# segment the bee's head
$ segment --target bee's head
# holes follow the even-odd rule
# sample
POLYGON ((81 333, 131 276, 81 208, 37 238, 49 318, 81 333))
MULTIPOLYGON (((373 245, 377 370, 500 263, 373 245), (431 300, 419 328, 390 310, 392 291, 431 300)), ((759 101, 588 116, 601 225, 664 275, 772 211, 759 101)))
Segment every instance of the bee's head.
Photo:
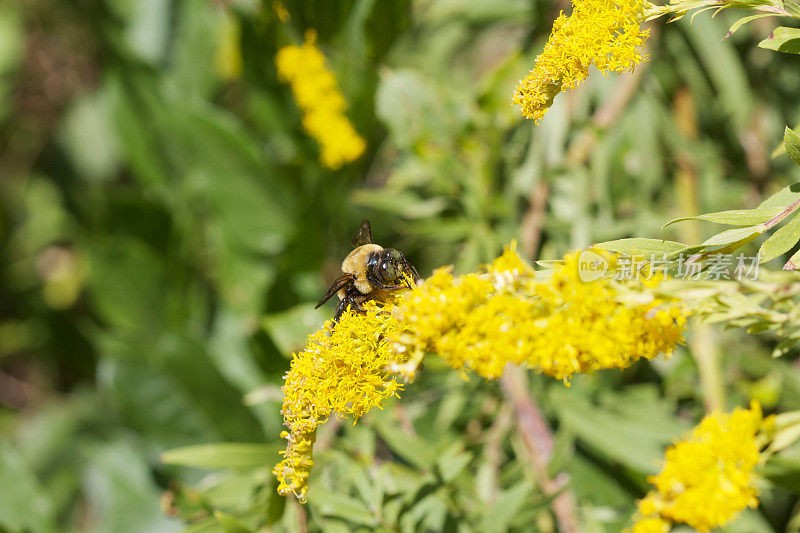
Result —
POLYGON ((414 281, 420 278, 415 268, 409 263, 401 252, 395 249, 390 248, 386 248, 375 254, 370 258, 369 267, 372 273, 377 280, 386 285, 394 285, 403 282, 408 283, 405 279, 406 274, 410 274, 414 281))

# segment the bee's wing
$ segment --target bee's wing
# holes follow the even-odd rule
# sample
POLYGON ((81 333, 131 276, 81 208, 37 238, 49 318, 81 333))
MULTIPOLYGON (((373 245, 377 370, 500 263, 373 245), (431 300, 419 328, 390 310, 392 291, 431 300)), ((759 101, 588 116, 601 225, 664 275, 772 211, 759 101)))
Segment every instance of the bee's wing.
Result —
POLYGON ((360 227, 358 231, 353 238, 351 244, 355 247, 373 243, 370 223, 368 219, 363 219, 360 227))
POLYGON ((346 273, 337 278, 332 284, 315 307, 315 309, 321 306, 329 299, 341 289, 351 282, 355 276, 351 274, 346 273))

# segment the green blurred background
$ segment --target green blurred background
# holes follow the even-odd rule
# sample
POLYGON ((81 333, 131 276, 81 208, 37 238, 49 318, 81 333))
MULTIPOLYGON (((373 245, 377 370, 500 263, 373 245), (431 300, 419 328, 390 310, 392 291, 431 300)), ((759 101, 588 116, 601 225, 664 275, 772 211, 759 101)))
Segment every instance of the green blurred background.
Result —
MULTIPOLYGON (((769 157, 781 141, 784 125, 800 121, 800 57, 757 49, 774 24, 761 19, 722 41, 732 17, 653 25, 648 61, 632 75, 605 77, 596 71, 582 89, 559 97, 541 126, 522 120, 509 103, 514 84, 531 68, 557 14, 570 3, 539 0, 284 1, 291 20, 282 22, 270 0, 6 0, 0 3, 0 531, 254 531, 264 527, 292 531, 554 531, 551 500, 537 483, 498 383, 463 379, 432 361, 399 400, 354 426, 331 423, 320 439, 307 507, 276 497, 269 471, 278 458, 282 375, 307 335, 332 314, 332 305, 314 310, 362 218, 371 218, 376 241, 405 251, 424 276, 448 263, 464 273, 491 259, 514 238, 528 258, 556 259, 568 250, 600 241, 635 235, 698 242, 714 228, 690 224, 658 229, 672 217, 756 205, 764 195, 800 177, 786 156, 769 157), (348 115, 369 146, 361 159, 335 172, 319 166, 317 145, 304 134, 291 91, 277 80, 273 59, 279 46, 299 43, 312 27, 349 103, 348 115), (257 443, 186 461, 211 469, 164 465, 159 454, 176 447, 219 442, 257 443)), ((800 368, 790 358, 768 359, 775 340, 705 329, 673 358, 575 379, 572 387, 531 375, 530 393, 545 413, 556 437, 551 473, 567 472, 581 531, 619 531, 627 522, 665 445, 700 418, 707 401, 691 351, 717 354, 727 407, 758 397, 768 410, 800 409, 800 368)), ((774 475, 757 511, 747 511, 729 531, 796 531, 800 452, 774 475)))

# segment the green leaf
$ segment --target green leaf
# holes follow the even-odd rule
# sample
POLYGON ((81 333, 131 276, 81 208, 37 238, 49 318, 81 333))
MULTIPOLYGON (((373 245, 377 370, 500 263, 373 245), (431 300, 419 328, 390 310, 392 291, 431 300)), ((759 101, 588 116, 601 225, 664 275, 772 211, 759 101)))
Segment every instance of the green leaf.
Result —
POLYGON ((231 515, 215 509, 214 514, 217 521, 226 533, 252 533, 251 529, 237 518, 231 515))
POLYGON ((7 445, 0 443, 0 530, 21 531, 55 531, 53 503, 47 494, 34 473, 25 462, 21 455, 14 449, 7 445))
POLYGON ((610 251, 631 255, 670 254, 670 255, 679 253, 687 248, 687 245, 677 242, 659 239, 643 238, 630 238, 626 239, 614 240, 595 244, 594 247, 610 251))
POLYGON ((173 31, 170 44, 171 68, 165 74, 170 86, 174 86, 185 99, 213 98, 213 91, 218 79, 216 69, 208 68, 208 58, 213 57, 220 44, 219 39, 211 39, 207 38, 219 29, 220 14, 213 4, 202 3, 193 5, 181 4, 172 6, 172 15, 178 23, 173 31))
POLYGON ((179 525, 175 519, 165 516, 159 505, 159 498, 164 490, 156 484, 151 469, 144 456, 146 452, 142 449, 140 441, 132 442, 119 438, 114 441, 90 446, 85 451, 86 460, 89 464, 84 480, 86 501, 89 507, 86 511, 93 516, 96 531, 111 531, 123 533, 133 533, 145 531, 162 531, 173 530, 179 525))
POLYGON ((311 500, 316 510, 325 516, 340 518, 355 523, 364 525, 372 528, 378 524, 376 518, 362 502, 346 495, 330 492, 318 486, 314 486, 313 493, 311 500))
POLYGON ((155 83, 147 83, 150 78, 143 76, 120 75, 110 74, 108 82, 112 118, 116 124, 120 150, 122 154, 127 160, 132 174, 140 183, 149 185, 162 184, 169 179, 171 169, 163 157, 163 136, 157 121, 166 114, 164 104, 160 102, 154 87, 155 83))
MULTIPOLYGON (((588 509, 600 507, 605 508, 624 508, 631 504, 632 496, 624 487, 619 478, 619 469, 608 469, 585 455, 578 453, 572 457, 566 470, 570 477, 570 486, 582 507, 588 509), (598 491, 595 487, 603 487, 603 491, 598 491)), ((604 531, 622 531, 627 524, 628 516, 620 515, 615 522, 619 522, 618 528, 610 527, 604 531)))
POLYGON ((171 28, 170 17, 171 3, 166 0, 150 0, 146 2, 137 2, 130 4, 130 8, 126 13, 124 40, 128 52, 133 54, 138 59, 151 64, 156 64, 164 58, 169 49, 171 28))
POLYGON ((314 304, 300 304, 287 310, 265 316, 262 321, 263 328, 269 335, 275 345, 282 354, 288 355, 303 348, 309 334, 321 327, 322 323, 330 317, 331 312, 326 309, 314 309, 314 304))
POLYGON ((242 404, 242 395, 218 369, 201 341, 184 335, 168 332, 151 342, 138 338, 106 335, 100 348, 103 358, 98 374, 100 388, 126 418, 128 424, 144 434, 164 450, 201 442, 259 442, 263 434, 251 410, 242 404), (164 406, 158 409, 142 410, 142 404, 164 406))
POLYGON ((17 106, 10 95, 15 85, 13 77, 8 75, 14 72, 23 57, 26 40, 24 20, 22 15, 24 7, 21 3, 3 2, 0 6, 0 50, 4 50, 0 57, 0 120, 4 120, 10 110, 17 106))
POLYGON ((369 16, 362 24, 367 39, 366 48, 374 58, 378 59, 390 50, 393 43, 411 23, 412 17, 412 2, 408 0, 391 2, 364 2, 372 6, 372 11, 369 16))
POLYGON ((777 192, 773 194, 761 203, 757 208, 773 207, 777 206, 784 207, 788 207, 800 198, 800 182, 797 182, 781 189, 777 192))
POLYGON ((116 328, 127 330, 146 331, 151 334, 163 327, 167 279, 162 257, 158 255, 156 250, 140 240, 128 238, 102 238, 96 237, 90 248, 90 256, 93 274, 89 282, 89 292, 96 310, 106 323, 116 328))
POLYGON ((792 271, 800 269, 800 249, 794 254, 793 254, 787 262, 782 268, 783 270, 792 271))
POLYGON ((735 244, 738 247, 747 243, 754 239, 767 230, 759 224, 740 228, 735 228, 721 232, 711 237, 700 245, 706 247, 719 246, 723 246, 735 244))
POLYGON ((777 14, 773 13, 762 13, 741 18, 734 23, 730 28, 725 38, 727 38, 734 34, 739 28, 748 23, 754 20, 766 17, 777 16, 777 14))
POLYGON ((277 493, 277 480, 272 476, 272 489, 268 491, 266 512, 264 514, 264 518, 266 525, 271 525, 275 523, 284 515, 287 499, 287 498, 277 493))
POLYGON ((640 473, 654 473, 658 466, 656 460, 663 456, 663 448, 685 428, 672 418, 668 410, 668 405, 656 403, 657 393, 652 388, 641 390, 634 389, 614 399, 620 406, 613 408, 603 408, 592 405, 585 399, 568 390, 554 389, 551 393, 551 405, 555 408, 562 423, 568 423, 575 432, 578 439, 604 455, 612 462, 617 462, 640 473))
POLYGON ((161 461, 168 464, 200 467, 212 469, 231 468, 247 468, 258 467, 270 464, 276 460, 276 451, 274 447, 263 444, 249 443, 215 443, 182 447, 164 452, 161 456, 161 461))
POLYGON ((792 336, 787 338, 783 338, 775 347, 771 355, 773 358, 777 358, 787 354, 791 350, 800 343, 800 336, 792 336))
POLYGON ((427 198, 421 198, 417 195, 410 192, 387 194, 385 190, 378 190, 364 189, 356 191, 352 194, 352 200, 354 204, 379 210, 413 220, 422 219, 427 223, 442 213, 448 206, 447 200, 443 197, 427 198))
POLYGON ((785 450, 770 457, 765 465, 759 469, 759 473, 777 485, 787 488, 795 492, 800 491, 800 445, 796 444, 791 446, 785 450))
MULTIPOLYGON (((286 499, 277 493, 278 482, 275 477, 267 474, 271 464, 256 468, 216 471, 207 477, 199 488, 202 494, 202 505, 215 509, 221 509, 236 510, 238 518, 251 525, 246 516, 237 512, 244 509, 243 502, 249 502, 255 499, 261 503, 262 494, 265 500, 271 500, 273 495, 285 503, 286 499)), ((259 505, 259 513, 263 513, 263 507, 259 505)))
POLYGON ((778 206, 769 206, 767 207, 760 207, 753 209, 731 210, 693 216, 677 218, 672 220, 662 227, 663 229, 677 222, 689 220, 704 220, 726 225, 745 226, 766 222, 782 211, 782 207, 778 206))
POLYGON ((203 520, 196 522, 182 530, 180 533, 224 533, 224 530, 215 517, 210 517, 203 520))
POLYGON ((700 59, 703 71, 715 88, 714 106, 719 106, 729 117, 737 131, 745 129, 750 118, 755 97, 743 62, 740 56, 729 43, 724 43, 719 37, 722 30, 719 21, 710 17, 698 17, 692 20, 692 24, 683 28, 691 42, 694 51, 700 59))
POLYGON ((800 437, 800 425, 794 425, 793 427, 787 428, 776 433, 775 437, 770 445, 770 450, 778 452, 794 444, 800 437))
POLYGON ((769 446, 769 451, 776 453, 786 449, 793 445, 796 441, 800 440, 800 411, 792 411, 794 412, 782 413, 776 417, 775 422, 776 429, 772 440, 769 446))
POLYGON ((784 134, 784 143, 787 153, 796 164, 800 165, 800 136, 793 130, 786 126, 784 134))
POLYGON ((494 505, 494 511, 486 514, 483 520, 476 531, 484 532, 488 533, 493 532, 502 532, 509 531, 511 523, 518 515, 524 505, 530 505, 531 495, 533 487, 531 482, 527 480, 507 490, 500 493, 494 505))
MULTIPOLYGON (((252 412, 261 422, 265 435, 278 435, 282 427, 282 418, 278 410, 266 405, 255 405, 264 402, 248 402, 248 396, 256 391, 270 390, 275 401, 282 401, 283 395, 277 382, 270 385, 269 369, 261 366, 251 346, 252 326, 247 319, 243 318, 224 305, 220 305, 216 312, 216 316, 211 335, 207 341, 208 355, 217 368, 240 393, 244 394, 241 403, 250 407, 252 412)), ((284 362, 282 358, 276 357, 272 359, 279 372, 284 370, 284 362)), ((249 440, 241 438, 236 440, 249 440)))
POLYGON ((376 421, 376 427, 380 436, 386 443, 390 447, 392 451, 405 460, 419 468, 426 469, 430 468, 434 464, 436 457, 436 451, 429 442, 425 442, 418 437, 406 434, 395 425, 389 423, 381 418, 376 421))
POLYGON ((784 27, 778 27, 773 30, 769 37, 761 41, 758 45, 759 47, 781 52, 795 54, 800 54, 800 28, 784 27))
POLYGON ((120 154, 119 140, 113 123, 112 110, 112 100, 108 90, 88 96, 82 96, 74 101, 66 113, 59 132, 59 140, 77 170, 79 175, 93 181, 101 181, 113 178, 118 169, 120 154))
POLYGON ((759 259, 760 263, 765 263, 785 253, 795 246, 800 238, 800 217, 796 213, 793 218, 787 223, 781 227, 762 244, 759 250, 759 259))
POLYGON ((455 116, 446 112, 446 105, 433 81, 419 71, 405 69, 396 71, 385 70, 381 72, 379 85, 375 97, 375 112, 390 132, 394 142, 403 147, 409 147, 422 140, 433 137, 448 138, 459 126, 455 121, 455 116))
POLYGON ((456 444, 452 450, 449 450, 438 459, 436 465, 440 476, 445 483, 451 482, 469 463, 472 459, 472 454, 463 450, 460 444, 456 444))

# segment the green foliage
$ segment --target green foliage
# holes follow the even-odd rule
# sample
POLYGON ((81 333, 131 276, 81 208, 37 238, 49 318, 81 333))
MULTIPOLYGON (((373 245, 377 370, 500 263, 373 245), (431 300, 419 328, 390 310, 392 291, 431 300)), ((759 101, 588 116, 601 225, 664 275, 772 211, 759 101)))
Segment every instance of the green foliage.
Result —
MULTIPOLYGON (((756 49, 773 21, 705 15, 656 29, 649 48, 651 58, 634 77, 592 77, 577 92, 559 96, 540 128, 523 121, 509 103, 512 87, 532 66, 557 13, 552 3, 511 0, 468 2, 284 1, 291 20, 282 23, 271 1, 193 2, 186 0, 64 2, 34 0, 0 5, 0 531, 228 532, 233 531, 556 531, 554 501, 560 490, 573 496, 581 532, 622 531, 665 447, 700 418, 709 395, 692 355, 694 336, 673 358, 575 379, 570 388, 536 375, 523 391, 540 409, 554 440, 544 470, 550 480, 569 482, 553 491, 543 483, 504 384, 462 379, 433 360, 396 401, 350 426, 331 421, 319 432, 307 506, 277 495, 270 471, 281 445, 280 387, 291 356, 333 311, 312 308, 334 276, 360 219, 370 217, 377 241, 403 250, 424 275, 445 264, 466 272, 491 259, 514 238, 528 258, 546 261, 591 243, 626 253, 710 254, 741 247, 798 266, 798 134, 785 130, 786 157, 767 158, 790 122, 795 125, 800 82, 792 56, 756 49), (362 159, 335 172, 319 167, 317 146, 305 134, 289 89, 278 81, 272 59, 281 46, 299 41, 312 28, 349 103, 348 115, 369 146, 362 159), (221 47, 231 45, 241 60, 241 72, 216 64, 221 47), (705 221, 736 226, 716 235, 706 233, 705 221)), ((727 408, 757 396, 770 412, 800 409, 795 295, 767 293, 783 277, 756 290, 741 286, 718 293, 708 314, 765 335, 713 330, 706 348, 724 355, 717 371, 725 386, 727 408)), ((798 523, 799 446, 793 444, 766 463, 762 505, 731 526, 729 531, 780 531, 798 523)), ((797 39, 791 28, 777 28, 765 47, 789 52, 797 39)))
POLYGON ((778 27, 771 32, 770 36, 760 42, 758 46, 766 49, 793 54, 800 54, 800 28, 778 27))
MULTIPOLYGON (((758 251, 759 263, 766 263, 784 254, 794 248, 800 240, 800 219, 797 215, 800 208, 800 181, 782 189, 765 200, 758 206, 752 209, 729 210, 674 219, 665 225, 662 229, 678 222, 694 220, 704 220, 719 224, 730 225, 739 227, 723 231, 710 237, 698 245, 685 245, 675 242, 641 238, 631 238, 595 244, 599 248, 630 255, 643 255, 647 258, 654 256, 672 260, 685 255, 697 262, 716 254, 729 254, 743 247, 779 224, 785 223, 762 243, 758 251)), ((784 136, 784 145, 786 152, 793 161, 800 166, 800 137, 791 129, 786 126, 784 136)), ((799 266, 794 255, 784 266, 783 270, 797 270, 799 266)))

